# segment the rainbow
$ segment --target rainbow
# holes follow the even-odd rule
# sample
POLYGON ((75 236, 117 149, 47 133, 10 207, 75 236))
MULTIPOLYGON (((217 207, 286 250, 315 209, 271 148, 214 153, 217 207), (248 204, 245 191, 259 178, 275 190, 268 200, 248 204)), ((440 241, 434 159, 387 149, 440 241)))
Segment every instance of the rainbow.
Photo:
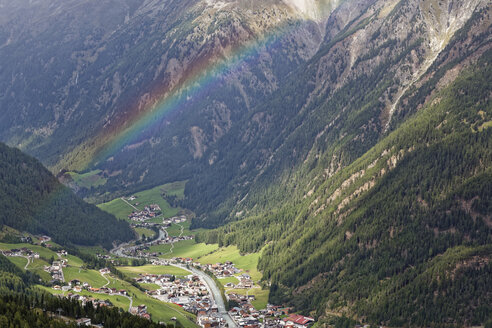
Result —
POLYGON ((294 29, 296 24, 279 26, 269 33, 260 38, 247 41, 241 44, 231 46, 226 58, 212 55, 207 58, 203 58, 194 64, 192 68, 187 71, 176 86, 172 87, 166 86, 156 86, 150 94, 156 94, 144 109, 135 106, 127 111, 126 115, 117 122, 113 123, 108 127, 102 129, 95 139, 100 143, 90 163, 91 166, 95 166, 115 154, 126 146, 138 140, 144 132, 158 125, 170 114, 185 106, 188 96, 195 99, 218 84, 228 73, 238 69, 246 62, 256 61, 262 53, 262 49, 275 47, 280 44, 281 37, 294 29))

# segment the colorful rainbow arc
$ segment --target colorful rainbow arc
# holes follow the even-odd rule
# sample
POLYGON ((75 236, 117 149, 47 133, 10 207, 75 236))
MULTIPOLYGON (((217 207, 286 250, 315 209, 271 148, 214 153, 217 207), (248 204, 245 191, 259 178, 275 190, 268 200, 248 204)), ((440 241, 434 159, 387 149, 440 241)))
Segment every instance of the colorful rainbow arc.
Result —
POLYGON ((104 130, 96 137, 107 140, 92 159, 91 164, 95 165, 106 160, 117 152, 138 139, 141 134, 160 123, 169 114, 185 106, 188 97, 196 98, 216 85, 227 74, 238 69, 246 62, 250 62, 258 59, 264 49, 271 49, 280 44, 282 37, 297 27, 295 23, 276 27, 273 31, 260 38, 238 45, 231 52, 226 59, 220 59, 203 64, 198 64, 196 68, 175 87, 172 93, 166 88, 155 93, 162 95, 154 104, 143 110, 133 109, 134 115, 124 123, 112 129, 108 136, 104 130))

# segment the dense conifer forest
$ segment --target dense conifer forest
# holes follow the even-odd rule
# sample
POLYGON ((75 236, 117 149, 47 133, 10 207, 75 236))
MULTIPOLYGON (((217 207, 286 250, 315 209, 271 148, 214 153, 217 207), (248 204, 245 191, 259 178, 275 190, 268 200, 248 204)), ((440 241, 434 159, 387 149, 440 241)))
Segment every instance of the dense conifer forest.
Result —
POLYGON ((76 196, 69 188, 64 186, 46 169, 35 159, 22 153, 18 150, 0 143, 0 224, 35 234, 51 236, 55 242, 65 245, 69 244, 82 245, 101 245, 108 249, 112 247, 113 241, 127 241, 135 237, 127 222, 119 221, 113 216, 100 210, 95 206, 86 203, 76 196))
POLYGON ((489 95, 492 82, 491 51, 477 65, 471 68, 450 86, 434 96, 434 100, 351 165, 324 181, 310 197, 285 204, 278 209, 199 234, 198 240, 226 245, 237 244, 244 253, 263 250, 259 265, 266 281, 271 281, 270 302, 292 304, 299 310, 317 309, 316 315, 322 316, 327 308, 352 314, 374 323, 395 326, 411 325, 423 326, 438 322, 472 325, 483 323, 492 316, 492 220, 492 129, 484 128, 492 119, 492 109, 489 95))

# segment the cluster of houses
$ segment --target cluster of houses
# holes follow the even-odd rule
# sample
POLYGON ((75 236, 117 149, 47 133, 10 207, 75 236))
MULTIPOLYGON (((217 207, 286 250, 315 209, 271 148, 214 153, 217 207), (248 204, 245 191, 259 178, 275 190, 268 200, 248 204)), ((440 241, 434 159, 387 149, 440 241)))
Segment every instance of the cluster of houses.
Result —
POLYGON ((133 221, 140 222, 144 222, 157 216, 161 214, 161 209, 159 205, 155 204, 150 204, 150 205, 143 207, 145 208, 141 211, 134 211, 130 214, 128 216, 129 219, 133 221))
POLYGON ((20 249, 14 249, 2 251, 2 254, 5 256, 18 257, 27 257, 33 259, 33 258, 37 259, 40 257, 39 253, 34 252, 31 250, 27 248, 22 248, 20 249))
POLYGON ((216 311, 199 311, 199 313, 197 313, 197 324, 203 328, 210 328, 214 327, 221 328, 226 327, 226 323, 222 316, 216 311))
POLYGON ((51 237, 44 235, 39 237, 38 237, 40 245, 41 244, 46 243, 50 241, 51 241, 51 237))
POLYGON ((205 270, 207 270, 213 273, 217 278, 221 278, 230 277, 240 272, 242 270, 237 269, 231 261, 226 261, 225 263, 207 264, 201 267, 205 270))
POLYGON ((179 215, 181 216, 170 217, 172 218, 163 219, 163 225, 168 226, 174 223, 175 224, 183 223, 184 222, 188 219, 187 218, 185 215, 179 215))
POLYGON ((247 289, 253 288, 254 284, 253 280, 252 280, 250 275, 246 273, 244 273, 239 276, 237 276, 239 283, 235 284, 231 282, 225 284, 226 289, 227 288, 247 289))
POLYGON ((78 293, 82 292, 84 290, 94 293, 104 294, 111 295, 117 295, 128 296, 127 290, 122 289, 118 290, 115 288, 104 287, 98 288, 91 287, 87 282, 82 282, 76 279, 74 279, 67 283, 67 285, 62 286, 58 285, 54 285, 53 288, 55 290, 61 290, 65 292, 72 291, 78 293))
POLYGON ((165 244, 170 244, 186 240, 190 240, 194 238, 195 237, 191 235, 188 235, 184 236, 169 236, 163 239, 158 240, 150 243, 156 245, 165 244))
POLYGON ((51 282, 53 283, 58 282, 64 282, 63 268, 67 266, 67 261, 66 259, 62 259, 58 261, 53 261, 51 265, 45 265, 44 267, 44 271, 49 272, 52 278, 51 282))
POLYGON ((58 257, 67 256, 68 254, 69 253, 65 250, 60 250, 56 252, 58 256, 58 257))
POLYGON ((259 328, 261 323, 260 322, 260 312, 254 308, 254 307, 250 302, 255 299, 254 295, 240 295, 233 293, 227 294, 227 299, 230 301, 234 301, 237 305, 229 310, 229 314, 237 324, 237 325, 241 327, 254 328, 259 328))
POLYGON ((211 297, 207 286, 197 275, 191 275, 184 277, 178 277, 168 274, 140 274, 138 277, 134 278, 138 283, 149 283, 156 284, 160 287, 158 290, 146 292, 150 295, 162 301, 177 304, 187 311, 195 314, 202 313, 207 313, 211 311, 217 310, 211 297))
POLYGON ((161 225, 157 223, 149 222, 133 222, 130 224, 132 228, 146 228, 151 229, 155 227, 160 227, 161 225))
POLYGON ((168 244, 172 244, 181 241, 188 240, 192 240, 195 236, 169 236, 162 239, 155 240, 138 245, 134 246, 127 247, 123 250, 123 254, 130 257, 149 258, 154 258, 162 255, 162 252, 149 252, 149 246, 156 245, 168 244))
POLYGON ((140 306, 130 308, 130 313, 145 318, 149 320, 151 320, 151 316, 147 311, 147 306, 145 305, 138 305, 140 306))
POLYGON ((67 293, 66 295, 60 294, 54 295, 62 298, 66 298, 74 301, 78 301, 82 303, 82 306, 84 306, 89 302, 91 302, 94 308, 99 307, 106 307, 113 306, 113 304, 108 300, 104 300, 92 297, 77 294, 71 293, 67 293))
POLYGON ((313 318, 308 317, 293 313, 290 313, 291 308, 284 308, 268 304, 266 309, 256 310, 249 301, 254 300, 254 297, 234 294, 229 294, 228 299, 236 301, 238 306, 234 307, 229 310, 229 313, 238 326, 246 328, 309 328, 314 322, 313 318))

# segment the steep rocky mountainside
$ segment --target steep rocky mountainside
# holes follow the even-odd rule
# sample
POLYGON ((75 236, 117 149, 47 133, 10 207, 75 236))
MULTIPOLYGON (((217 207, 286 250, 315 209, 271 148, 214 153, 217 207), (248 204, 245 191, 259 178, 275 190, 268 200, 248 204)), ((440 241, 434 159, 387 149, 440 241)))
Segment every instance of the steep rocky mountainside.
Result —
POLYGON ((440 8, 435 2, 407 1, 398 2, 378 1, 344 2, 328 19, 325 39, 316 55, 289 76, 281 88, 264 103, 256 107, 249 117, 231 128, 232 133, 208 151, 216 157, 215 164, 190 181, 187 189, 191 206, 201 213, 206 213, 205 225, 221 224, 225 216, 232 220, 243 215, 255 215, 285 201, 285 195, 295 194, 299 199, 325 180, 361 156, 426 102, 431 94, 449 83, 460 74, 461 69, 481 56, 490 46, 490 7, 485 7, 485 2, 475 2, 476 8, 469 2, 440 2, 440 8), (231 180, 226 189, 220 186, 231 180), (337 33, 334 26, 342 26, 337 33))
MULTIPOLYGON (((84 169, 95 161, 98 153, 143 114, 152 111, 159 100, 177 94, 184 99, 183 104, 126 145, 123 152, 117 152, 110 163, 98 163, 119 183, 130 183, 155 181, 155 173, 159 171, 160 179, 175 179, 162 171, 176 172, 185 163, 199 160, 205 151, 228 131, 232 123, 243 117, 251 108, 278 88, 279 83, 287 73, 312 56, 324 36, 317 23, 304 19, 307 14, 290 4, 274 0, 264 2, 180 1, 115 1, 99 3, 93 1, 75 2, 58 1, 38 2, 25 9, 22 2, 5 2, 0 29, 2 66, 1 125, 1 139, 40 158, 56 172, 62 169, 84 169), (247 51, 241 47, 253 42, 250 61, 234 67, 227 67, 227 72, 212 72, 211 67, 218 62, 227 62, 247 51), (210 89, 198 93, 192 91, 197 76, 209 76, 214 82, 210 89), (134 158, 146 154, 138 161, 133 161, 128 177, 115 177, 128 157, 134 158), (174 154, 154 159, 151 153, 174 154), (145 170, 151 170, 145 181, 145 170)), ((329 7, 328 1, 322 8, 329 7)))
POLYGON ((322 318, 330 314, 345 314, 366 322, 394 326, 410 325, 421 326, 439 322, 472 325, 484 322, 492 312, 491 303, 492 212, 491 129, 487 128, 492 120, 490 96, 492 51, 489 50, 479 62, 471 67, 447 87, 434 95, 420 111, 351 164, 323 180, 301 198, 290 197, 280 206, 200 235, 199 239, 224 245, 237 244, 245 252, 257 251, 264 247, 260 264, 265 280, 271 283, 271 301, 289 304, 306 311, 315 310, 315 315, 322 318))

